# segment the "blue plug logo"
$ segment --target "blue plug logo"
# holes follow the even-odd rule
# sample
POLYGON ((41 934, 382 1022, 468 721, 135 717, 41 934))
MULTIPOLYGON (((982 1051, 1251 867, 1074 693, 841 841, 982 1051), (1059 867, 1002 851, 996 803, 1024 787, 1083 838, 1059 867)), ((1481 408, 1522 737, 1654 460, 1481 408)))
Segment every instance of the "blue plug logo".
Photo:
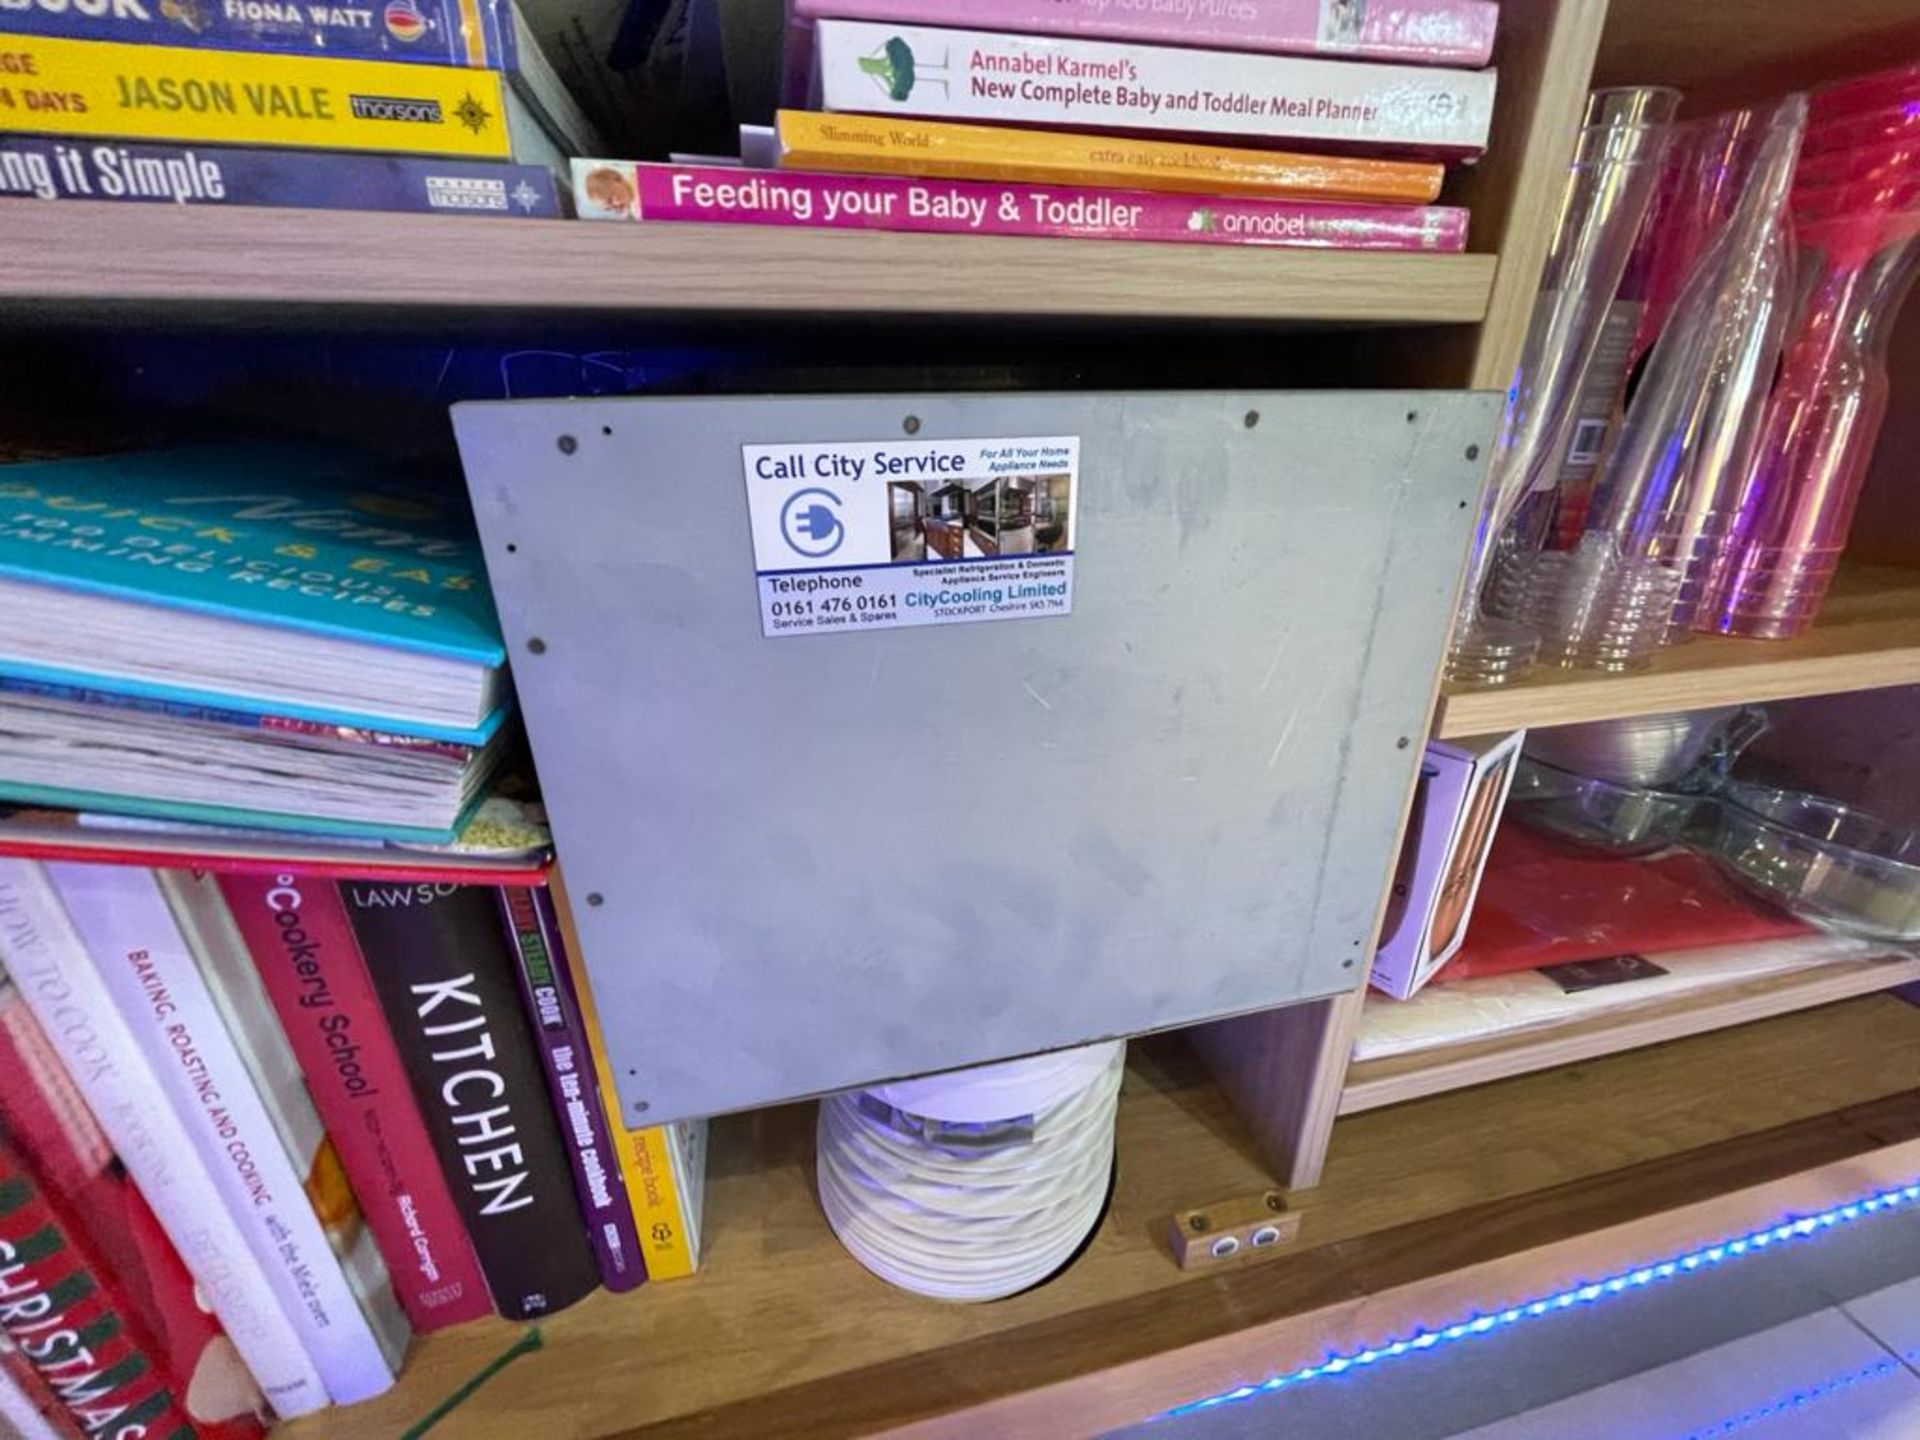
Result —
POLYGON ((837 511, 842 502, 836 494, 819 487, 809 487, 796 492, 786 501, 781 513, 781 526, 783 537, 790 548, 804 557, 816 559, 830 556, 839 548, 845 537, 845 527, 837 511))

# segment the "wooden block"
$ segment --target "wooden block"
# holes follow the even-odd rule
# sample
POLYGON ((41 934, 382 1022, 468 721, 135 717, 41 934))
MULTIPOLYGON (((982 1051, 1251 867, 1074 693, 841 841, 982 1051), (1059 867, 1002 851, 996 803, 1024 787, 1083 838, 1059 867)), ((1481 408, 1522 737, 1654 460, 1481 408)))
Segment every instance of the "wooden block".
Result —
POLYGON ((1288 1210, 1279 1191, 1267 1191, 1176 1213, 1172 1220, 1171 1241, 1176 1259, 1183 1270, 1215 1265, 1252 1253, 1274 1250, 1298 1237, 1302 1216, 1288 1210))

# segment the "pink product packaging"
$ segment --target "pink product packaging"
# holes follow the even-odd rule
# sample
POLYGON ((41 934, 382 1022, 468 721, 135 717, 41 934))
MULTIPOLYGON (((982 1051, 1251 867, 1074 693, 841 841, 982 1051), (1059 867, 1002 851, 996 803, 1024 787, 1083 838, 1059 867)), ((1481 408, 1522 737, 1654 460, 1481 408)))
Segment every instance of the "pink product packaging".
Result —
POLYGON ((1086 131, 1300 143, 1375 153, 1390 152, 1462 159, 1480 154, 1486 146, 1496 88, 1495 72, 927 27, 834 20, 816 21, 812 94, 821 110, 881 115, 894 114, 986 124, 1047 126, 1086 131))
POLYGON ((736 167, 648 164, 575 158, 571 164, 577 215, 588 220, 631 220, 1079 238, 1306 248, 1459 252, 1465 247, 1468 212, 1457 207, 1305 202, 899 177, 874 177, 747 170, 736 167))
POLYGON ((987 30, 1137 41, 1168 45, 1299 55, 1327 55, 1473 67, 1485 66, 1491 57, 1499 10, 1494 0, 966 0, 793 0, 792 15, 797 25, 824 18, 938 26, 964 25, 987 30))
POLYGON ((1370 976, 1371 986, 1396 999, 1407 999, 1424 986, 1461 947, 1495 832, 1512 782, 1525 731, 1482 739, 1428 744, 1370 976))

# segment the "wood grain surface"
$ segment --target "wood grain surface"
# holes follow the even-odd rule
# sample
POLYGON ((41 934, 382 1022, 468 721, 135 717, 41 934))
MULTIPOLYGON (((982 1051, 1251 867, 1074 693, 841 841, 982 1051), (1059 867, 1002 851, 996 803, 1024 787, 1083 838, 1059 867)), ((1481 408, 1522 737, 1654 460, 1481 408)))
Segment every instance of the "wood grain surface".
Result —
MULTIPOLYGON (((1167 1249, 1166 1224, 1173 1212, 1269 1183, 1221 1094, 1178 1041, 1138 1044, 1122 1099, 1116 1200, 1085 1255, 1056 1282, 1005 1302, 975 1307, 943 1305, 896 1291, 864 1272, 836 1243, 820 1215, 811 1190, 811 1107, 788 1107, 717 1123, 705 1268, 698 1276, 616 1297, 601 1294, 544 1324, 546 1349, 514 1363, 446 1424, 445 1440, 568 1440, 604 1436, 831 1436, 883 1429, 1231 1331, 1260 1318, 1380 1287, 1399 1274, 1455 1263, 1484 1206, 1514 1205, 1562 1234, 1596 1223, 1596 1177, 1669 1162, 1710 1189, 1751 1168, 1712 1159, 1719 1146, 1804 1122, 1841 1149, 1862 1147, 1860 1133, 1817 1118, 1881 1100, 1914 1085, 1920 1010, 1879 996, 1355 1116, 1336 1126, 1323 1186, 1288 1198, 1304 1219, 1296 1253, 1210 1274, 1182 1274, 1167 1249), (1365 1236, 1395 1234, 1367 1250, 1365 1236)), ((514 1327, 487 1322, 419 1340, 402 1384, 380 1400, 284 1427, 285 1440, 392 1437, 509 1344, 514 1327)), ((1797 1167, 1819 1148, 1795 1142, 1778 1152, 1781 1166, 1797 1167)))
MULTIPOLYGON (((1920 958, 1890 957, 1849 961, 1804 972, 1764 978, 1557 1025, 1520 1030, 1512 1034, 1407 1054, 1356 1062, 1349 1067, 1338 1113, 1345 1115, 1564 1064, 1570 1064, 1920 982, 1920 958)), ((1920 1057, 1916 1058, 1916 1078, 1920 1078, 1920 1057)))
POLYGON ((60 201, 0 205, 0 304, 58 313, 135 304, 203 316, 276 306, 319 307, 341 324, 372 309, 829 315, 892 318, 918 315, 1269 321, 1477 322, 1485 313, 1496 262, 1492 256, 1322 251, 726 226, 621 225, 260 208, 223 209, 60 201))
POLYGON ((1647 670, 1619 676, 1585 672, 1542 672, 1506 688, 1452 693, 1444 699, 1435 733, 1444 738, 1487 734, 1522 727, 1547 726, 1731 704, 1845 692, 1920 682, 1920 570, 1856 565, 1843 567, 1813 628, 1797 638, 1779 641, 1700 636, 1661 651, 1647 670))

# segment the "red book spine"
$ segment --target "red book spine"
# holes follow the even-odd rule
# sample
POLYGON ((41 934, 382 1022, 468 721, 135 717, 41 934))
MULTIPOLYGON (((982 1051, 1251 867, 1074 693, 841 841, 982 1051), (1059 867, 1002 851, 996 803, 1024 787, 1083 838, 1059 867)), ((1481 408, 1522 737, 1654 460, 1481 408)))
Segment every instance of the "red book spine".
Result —
POLYGON ((13 1146, 0 1136, 0 1324, 88 1440, 196 1440, 197 1432, 176 1396, 153 1343, 115 1283, 29 1171, 13 1146))
POLYGON ((333 884, 285 874, 220 876, 220 887, 258 968, 321 1116, 391 1273, 397 1295, 415 1329, 425 1332, 489 1315, 494 1310, 473 1246, 449 1189, 341 901, 333 884))
POLYGON ((173 1387, 203 1440, 258 1440, 265 1401, 216 1317, 201 1304, 196 1286, 162 1227, 118 1162, 110 1144, 30 1010, 7 983, 0 983, 0 1103, 0 1124, 35 1177, 116 1282, 121 1297, 153 1340, 173 1387))

